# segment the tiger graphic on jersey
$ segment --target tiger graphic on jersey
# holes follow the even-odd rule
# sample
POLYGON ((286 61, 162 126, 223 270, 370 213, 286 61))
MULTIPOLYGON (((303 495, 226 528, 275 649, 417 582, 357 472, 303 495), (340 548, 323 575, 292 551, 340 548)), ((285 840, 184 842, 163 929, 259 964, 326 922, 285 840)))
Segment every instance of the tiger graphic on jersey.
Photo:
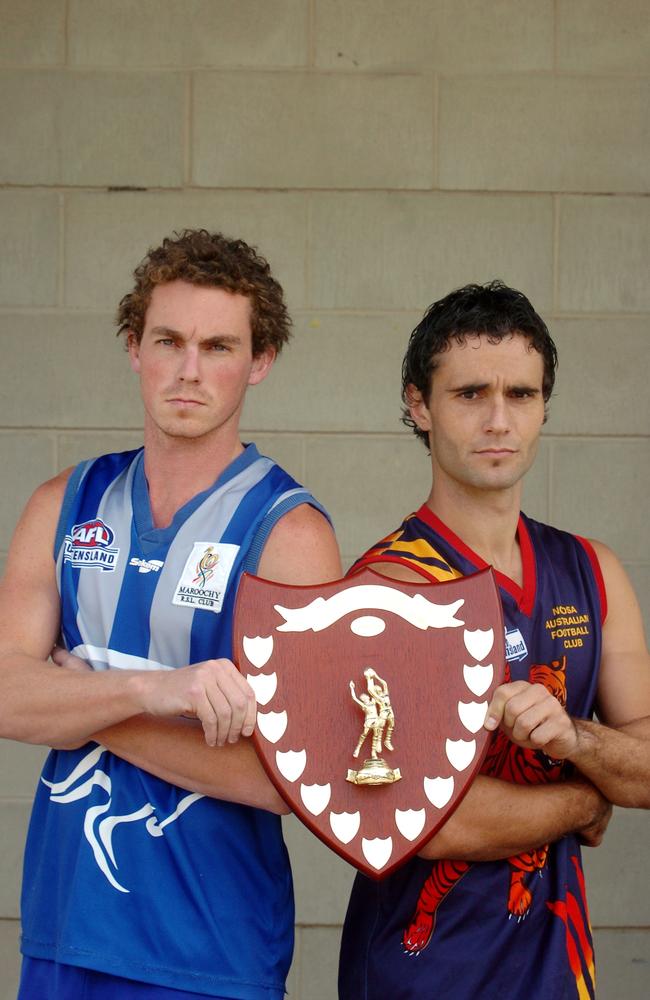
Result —
MULTIPOLYGON (((403 949, 410 954, 418 954, 427 946, 434 931, 437 908, 471 866, 471 862, 442 859, 433 863, 432 871, 422 887, 413 916, 403 935, 403 949)), ((543 752, 524 749, 510 742, 502 731, 498 729, 480 773, 519 783, 537 784, 557 780, 562 770, 563 762, 551 760, 543 752)), ((532 904, 532 893, 527 883, 528 876, 536 872, 541 874, 548 856, 548 843, 532 851, 524 852, 508 859, 510 874, 506 911, 511 918, 524 919, 532 904)), ((564 707, 566 703, 566 656, 549 664, 532 665, 529 674, 530 683, 543 684, 564 707)), ((507 666, 505 681, 510 681, 510 672, 507 666)))
MULTIPOLYGON (((491 998, 528 996, 532 1000, 593 1000, 595 987, 594 957, 578 833, 570 834, 503 860, 474 862, 444 859, 433 863, 417 856, 380 883, 360 875, 355 879, 343 929, 339 970, 340 1000, 426 997, 491 998)), ((533 520, 521 512, 517 528, 522 573, 515 579, 495 570, 503 607, 509 679, 543 684, 574 718, 590 718, 594 713, 607 598, 597 557, 587 540, 533 520), (554 628, 559 606, 575 606, 589 626, 576 640, 554 628)), ((424 504, 394 531, 376 543, 350 569, 349 576, 376 563, 381 574, 391 577, 387 563, 412 568, 425 580, 442 583, 484 570, 489 565, 424 504)), ((531 788, 566 780, 572 768, 539 752, 515 747, 502 732, 494 736, 480 773, 531 788)))

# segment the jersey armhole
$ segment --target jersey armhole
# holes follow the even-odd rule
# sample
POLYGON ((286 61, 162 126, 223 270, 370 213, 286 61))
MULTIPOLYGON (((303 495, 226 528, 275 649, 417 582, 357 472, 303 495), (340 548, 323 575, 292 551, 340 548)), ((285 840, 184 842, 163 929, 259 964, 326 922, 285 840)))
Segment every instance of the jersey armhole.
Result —
POLYGON ((607 598, 603 575, 597 555, 592 545, 589 540, 581 536, 575 536, 584 549, 588 557, 596 582, 600 600, 601 610, 601 626, 604 625, 607 615, 607 598))
POLYGON ((241 571, 256 574, 264 547, 273 528, 280 519, 291 510, 306 503, 313 507, 323 514, 331 525, 331 518, 322 505, 306 490, 295 491, 276 502, 265 515, 257 529, 247 553, 241 571))
POLYGON ((57 561, 59 552, 64 540, 65 536, 69 513, 79 486, 92 461, 88 460, 76 466, 68 479, 62 503, 56 530, 54 546, 54 560, 57 561))
POLYGON ((346 578, 354 576, 364 568, 373 564, 390 563, 394 563, 415 571, 429 582, 437 584, 441 582, 436 577, 431 574, 422 566, 399 556, 383 554, 366 558, 363 557, 352 566, 346 574, 346 578))

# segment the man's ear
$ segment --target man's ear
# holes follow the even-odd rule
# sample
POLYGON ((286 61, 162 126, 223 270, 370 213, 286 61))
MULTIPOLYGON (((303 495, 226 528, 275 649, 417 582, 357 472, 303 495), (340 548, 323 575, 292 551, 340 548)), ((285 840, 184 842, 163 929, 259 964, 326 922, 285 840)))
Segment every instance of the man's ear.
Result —
POLYGON ((420 430, 427 432, 431 431, 431 418, 428 406, 423 397, 421 391, 416 388, 413 384, 409 384, 406 389, 405 396, 405 401, 411 417, 420 430))
POLYGON ((129 358, 132 370, 138 374, 140 371, 140 345, 135 334, 130 330, 127 335, 127 349, 129 354, 129 358))
POLYGON ((268 348, 253 357, 248 382, 249 385, 255 385, 260 383, 268 374, 275 360, 277 353, 274 347, 269 346, 268 348))

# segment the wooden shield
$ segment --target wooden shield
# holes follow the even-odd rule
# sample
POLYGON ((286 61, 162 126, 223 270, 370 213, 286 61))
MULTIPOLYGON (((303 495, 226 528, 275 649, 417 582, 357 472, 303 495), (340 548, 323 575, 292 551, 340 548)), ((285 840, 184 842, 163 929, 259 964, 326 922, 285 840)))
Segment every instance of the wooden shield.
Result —
POLYGON ((493 690, 503 681, 505 662, 503 617, 498 591, 491 569, 444 584, 395 582, 368 569, 351 578, 317 586, 291 587, 243 574, 237 599, 234 630, 234 660, 257 693, 257 726, 253 739, 264 766, 275 786, 301 821, 333 850, 370 877, 384 878, 428 841, 460 802, 483 761, 491 735, 482 727, 493 690))

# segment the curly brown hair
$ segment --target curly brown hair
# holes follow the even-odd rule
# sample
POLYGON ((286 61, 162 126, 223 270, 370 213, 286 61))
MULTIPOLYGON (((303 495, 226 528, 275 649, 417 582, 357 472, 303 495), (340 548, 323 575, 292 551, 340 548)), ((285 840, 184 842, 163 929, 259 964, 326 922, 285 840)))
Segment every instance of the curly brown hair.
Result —
POLYGON ((186 229, 165 239, 159 247, 149 249, 147 255, 134 271, 135 287, 121 299, 117 314, 118 334, 133 335, 139 344, 142 337, 147 309, 155 286, 180 280, 196 285, 220 288, 245 296, 251 301, 251 322, 253 355, 258 356, 271 346, 278 354, 289 338, 291 322, 283 296, 282 287, 273 277, 268 263, 255 249, 241 240, 230 239, 219 233, 211 233, 204 229, 186 229))

